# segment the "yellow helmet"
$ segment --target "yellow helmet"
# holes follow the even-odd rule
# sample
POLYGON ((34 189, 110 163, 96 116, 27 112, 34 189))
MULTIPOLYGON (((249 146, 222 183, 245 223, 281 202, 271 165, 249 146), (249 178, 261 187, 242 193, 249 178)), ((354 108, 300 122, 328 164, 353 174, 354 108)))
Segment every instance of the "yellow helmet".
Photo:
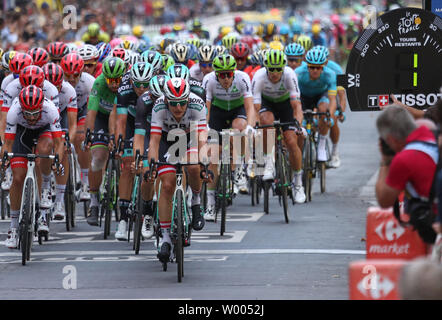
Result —
POLYGON ((321 25, 316 23, 317 24, 313 24, 312 26, 312 30, 311 28, 313 34, 316 35, 320 33, 321 31, 321 25))
POLYGON ((264 31, 264 25, 261 23, 257 28, 256 34, 261 37, 263 35, 264 31))
POLYGON ((282 42, 283 40, 281 36, 282 35, 275 35, 272 37, 272 41, 278 41, 282 42))
POLYGON ((270 49, 279 50, 284 50, 284 45, 280 42, 282 41, 271 41, 269 44, 270 49))
POLYGON ((223 37, 230 33, 232 31, 231 27, 225 26, 223 28, 222 26, 220 33, 222 36, 223 37))
POLYGON ((184 29, 182 24, 176 23, 177 24, 174 24, 172 29, 174 30, 172 31, 178 32, 183 30, 184 29))
POLYGON ((262 50, 269 49, 269 43, 268 43, 264 41, 263 42, 262 40, 260 49, 262 50))
POLYGON ((133 27, 132 30, 133 35, 137 37, 141 37, 143 34, 144 33, 143 28, 141 25, 137 25, 133 27))

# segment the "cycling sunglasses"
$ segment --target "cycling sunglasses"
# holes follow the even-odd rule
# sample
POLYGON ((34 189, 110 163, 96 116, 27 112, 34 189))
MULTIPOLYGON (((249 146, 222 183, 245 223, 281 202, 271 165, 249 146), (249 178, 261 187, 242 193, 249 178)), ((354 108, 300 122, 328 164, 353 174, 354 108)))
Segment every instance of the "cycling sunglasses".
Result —
POLYGON ((323 66, 318 66, 310 65, 307 67, 311 70, 322 70, 323 68, 323 66))
POLYGON ((22 111, 24 116, 27 118, 34 118, 40 115, 41 114, 41 110, 36 111, 32 112, 28 111, 22 111))
POLYGON ((237 61, 244 61, 248 58, 244 57, 239 57, 234 59, 237 61))
POLYGON ((272 73, 278 73, 283 71, 283 69, 281 68, 268 68, 268 71, 272 73))
POLYGON ((299 62, 303 61, 302 60, 302 58, 289 58, 288 61, 300 63, 299 62))
POLYGON ((212 67, 212 63, 201 63, 200 61, 200 66, 205 68, 208 67, 212 67))
POLYGON ((168 103, 171 107, 183 106, 187 105, 188 101, 186 100, 169 100, 168 103))
POLYGON ((121 77, 119 78, 104 78, 106 79, 106 83, 109 85, 114 84, 118 84, 118 86, 121 82, 122 78, 121 77))
POLYGON ((132 81, 134 86, 139 89, 139 88, 143 88, 144 89, 148 88, 149 84, 147 83, 138 82, 132 81))
POLYGON ((92 63, 90 63, 84 64, 84 66, 89 68, 94 66, 98 63, 94 62, 92 63))
POLYGON ((234 74, 234 72, 233 71, 230 71, 226 72, 221 72, 217 73, 217 76, 222 79, 228 78, 232 78, 234 74))

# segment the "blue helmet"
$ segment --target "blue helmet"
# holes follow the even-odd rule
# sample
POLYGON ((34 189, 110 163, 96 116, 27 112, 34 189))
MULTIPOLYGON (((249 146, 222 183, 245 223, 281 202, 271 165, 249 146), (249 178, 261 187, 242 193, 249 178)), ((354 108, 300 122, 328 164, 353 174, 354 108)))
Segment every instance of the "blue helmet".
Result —
POLYGON ((188 59, 195 60, 199 59, 198 58, 198 48, 193 44, 189 43, 185 44, 187 45, 189 49, 187 55, 188 59))
POLYGON ((163 59, 160 53, 156 51, 150 50, 146 50, 148 51, 144 51, 141 55, 141 61, 147 62, 151 64, 154 68, 157 72, 158 71, 162 69, 163 59))
POLYGON ((98 62, 101 62, 108 56, 112 49, 110 45, 110 44, 102 42, 101 42, 97 44, 96 47, 99 53, 98 62))
POLYGON ((285 25, 281 25, 283 26, 280 26, 279 33, 281 35, 288 35, 290 32, 289 27, 285 25))
POLYGON ((293 34, 301 34, 303 31, 302 26, 298 23, 295 22, 291 24, 291 30, 293 34))
POLYGON ((143 41, 141 42, 140 42, 137 48, 137 52, 141 54, 145 51, 150 50, 151 45, 144 41, 143 41))
POLYGON ((317 65, 321 65, 325 63, 327 59, 325 52, 316 49, 316 50, 311 49, 311 50, 308 51, 305 58, 307 63, 310 64, 317 65))
POLYGON ((285 47, 285 54, 290 57, 291 56, 302 56, 305 54, 305 50, 303 46, 298 43, 291 43, 285 47))
POLYGON ((246 35, 253 35, 255 31, 253 25, 249 24, 248 24, 246 25, 245 25, 242 31, 243 34, 246 35))
POLYGON ((330 54, 330 53, 327 47, 319 45, 315 46, 311 49, 314 50, 319 50, 324 52, 327 59, 328 59, 328 58, 330 54))

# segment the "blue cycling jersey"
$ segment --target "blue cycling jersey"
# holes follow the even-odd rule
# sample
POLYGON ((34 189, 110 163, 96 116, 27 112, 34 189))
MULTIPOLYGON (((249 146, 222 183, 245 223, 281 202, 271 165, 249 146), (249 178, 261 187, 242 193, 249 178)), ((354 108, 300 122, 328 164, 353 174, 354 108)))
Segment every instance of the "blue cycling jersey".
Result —
POLYGON ((331 95, 336 95, 337 90, 336 83, 336 75, 334 71, 328 67, 324 67, 322 72, 320 76, 317 80, 311 80, 309 71, 307 65, 303 65, 295 70, 298 78, 298 84, 302 95, 313 97, 327 93, 331 95))
POLYGON ((331 60, 328 60, 328 62, 326 66, 334 71, 336 75, 340 75, 344 74, 344 72, 340 65, 337 63, 331 60))

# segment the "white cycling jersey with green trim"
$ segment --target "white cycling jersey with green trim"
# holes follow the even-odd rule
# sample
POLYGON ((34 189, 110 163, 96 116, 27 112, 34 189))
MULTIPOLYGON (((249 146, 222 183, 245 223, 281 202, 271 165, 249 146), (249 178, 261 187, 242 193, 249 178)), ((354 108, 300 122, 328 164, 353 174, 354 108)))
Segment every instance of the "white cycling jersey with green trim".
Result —
POLYGON ((218 81, 214 71, 206 75, 203 80, 203 87, 206 91, 206 100, 211 102, 216 107, 229 111, 244 105, 244 98, 253 97, 251 89, 250 77, 244 72, 235 69, 232 85, 226 91, 218 81))
POLYGON ((296 73, 291 68, 286 66, 283 71, 281 79, 276 83, 272 83, 269 79, 266 68, 259 69, 254 75, 252 85, 252 89, 254 100, 254 104, 262 104, 262 98, 271 102, 277 103, 289 100, 295 100, 300 98, 300 92, 296 73))

